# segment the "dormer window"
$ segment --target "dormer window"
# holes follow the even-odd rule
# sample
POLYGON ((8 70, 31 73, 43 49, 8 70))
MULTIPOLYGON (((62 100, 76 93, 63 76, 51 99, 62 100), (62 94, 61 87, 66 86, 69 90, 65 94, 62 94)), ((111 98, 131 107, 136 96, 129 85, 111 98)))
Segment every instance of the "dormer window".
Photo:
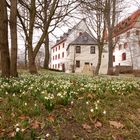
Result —
POLYGON ((77 35, 81 36, 82 34, 82 32, 78 32, 80 33, 77 35))

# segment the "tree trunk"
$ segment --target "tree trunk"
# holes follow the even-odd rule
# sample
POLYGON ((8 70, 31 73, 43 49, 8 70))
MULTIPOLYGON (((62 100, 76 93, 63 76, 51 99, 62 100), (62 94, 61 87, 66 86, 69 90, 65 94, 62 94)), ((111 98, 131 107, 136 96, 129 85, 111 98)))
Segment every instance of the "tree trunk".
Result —
POLYGON ((108 65, 108 70, 107 74, 109 75, 113 75, 113 46, 112 33, 112 29, 110 29, 109 36, 108 46, 109 54, 108 53, 109 57, 108 60, 109 58, 108 65))
POLYGON ((28 47, 28 58, 29 62, 28 66, 29 68, 29 72, 32 74, 37 74, 37 70, 35 60, 35 56, 34 55, 31 47, 28 47))
POLYGON ((101 64, 102 56, 102 50, 103 46, 99 46, 98 53, 98 61, 95 71, 95 75, 98 75, 99 73, 100 68, 101 64))
POLYGON ((5 0, 1 0, 0 9, 0 44, 1 58, 2 72, 2 76, 5 77, 10 77, 10 58, 9 53, 8 38, 8 18, 7 11, 6 2, 5 0))
POLYGON ((10 22, 11 38, 11 67, 10 72, 11 70, 11 75, 12 77, 16 77, 18 76, 17 67, 17 0, 12 0, 11 3, 10 18, 10 22))
POLYGON ((44 65, 44 69, 48 69, 49 67, 49 36, 47 35, 44 45, 45 45, 45 54, 44 65))
POLYGON ((25 69, 28 69, 28 56, 27 58, 28 54, 28 43, 26 38, 25 43, 25 49, 24 53, 25 51, 24 58, 24 63, 25 65, 24 64, 25 69))

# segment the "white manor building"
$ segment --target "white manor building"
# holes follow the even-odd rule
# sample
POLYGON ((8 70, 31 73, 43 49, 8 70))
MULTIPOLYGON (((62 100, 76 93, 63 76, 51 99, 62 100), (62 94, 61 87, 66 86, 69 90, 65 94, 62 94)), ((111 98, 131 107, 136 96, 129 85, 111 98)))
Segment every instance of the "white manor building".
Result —
MULTIPOLYGON (((90 30, 87 26, 84 19, 78 23, 78 24, 68 31, 68 33, 64 33, 63 37, 60 37, 60 41, 59 39, 56 44, 51 48, 51 63, 50 67, 53 69, 62 70, 68 73, 76 72, 77 73, 93 73, 97 64, 98 58, 98 49, 96 39, 91 35, 91 31, 90 30)), ((107 50, 104 50, 102 60, 100 71, 101 74, 106 74, 107 72, 108 55, 107 50)))
POLYGON ((118 24, 117 25, 114 30, 114 39, 116 43, 114 50, 113 57, 114 64, 113 62, 114 67, 117 66, 131 66, 133 70, 137 70, 140 69, 140 10, 138 10, 135 12, 130 16, 122 21, 118 24))

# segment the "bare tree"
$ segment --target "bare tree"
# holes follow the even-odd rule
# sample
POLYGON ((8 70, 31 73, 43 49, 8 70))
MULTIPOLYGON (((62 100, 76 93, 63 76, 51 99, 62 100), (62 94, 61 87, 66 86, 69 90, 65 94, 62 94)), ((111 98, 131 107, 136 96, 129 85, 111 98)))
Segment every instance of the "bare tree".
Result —
POLYGON ((124 5, 121 3, 124 3, 124 0, 105 0, 105 12, 104 10, 106 24, 107 30, 107 32, 108 36, 107 34, 108 48, 109 52, 108 67, 108 72, 106 72, 110 75, 114 74, 113 73, 113 49, 116 43, 115 41, 114 43, 114 29, 117 22, 118 17, 122 11, 122 6, 120 5, 124 5))
MULTIPOLYGON (((29 27, 26 26, 23 19, 27 18, 21 15, 20 9, 19 12, 19 19, 21 23, 26 37, 28 50, 29 72, 33 74, 37 73, 37 71, 35 61, 36 56, 42 44, 45 42, 49 32, 50 26, 52 27, 56 25, 62 16, 66 15, 68 11, 67 10, 70 4, 73 3, 72 0, 65 1, 59 0, 52 0, 47 1, 41 0, 33 0, 27 1, 23 0, 19 0, 21 6, 26 9, 29 15, 29 19, 26 19, 28 22, 29 27), (33 44, 35 30, 38 30, 41 34, 36 44, 33 44), (41 29, 40 31, 40 27, 42 27, 41 29)), ((48 55, 48 49, 46 54, 48 55)), ((50 29, 53 30, 54 28, 50 29)), ((48 47, 48 44, 47 45, 48 47)))
POLYGON ((93 1, 89 0, 87 1, 80 1, 81 3, 81 7, 82 13, 87 20, 85 21, 87 21, 87 25, 91 27, 94 32, 94 37, 96 37, 98 48, 98 60, 95 72, 96 75, 98 75, 100 69, 101 63, 102 54, 104 45, 105 32, 106 28, 106 24, 104 14, 104 4, 105 4, 103 0, 99 0, 93 1))
POLYGON ((41 11, 37 13, 38 22, 37 23, 38 27, 42 30, 43 33, 47 25, 48 27, 49 25, 48 29, 48 32, 45 38, 44 43, 45 50, 44 67, 46 69, 48 69, 49 61, 49 35, 52 34, 53 31, 57 28, 59 28, 60 24, 67 21, 64 19, 69 16, 70 16, 71 12, 75 10, 78 6, 78 4, 76 4, 76 0, 70 0, 66 1, 66 0, 61 1, 61 0, 59 1, 58 6, 56 9, 56 11, 51 20, 50 24, 48 25, 47 24, 49 21, 48 14, 49 16, 50 12, 49 8, 50 4, 45 0, 44 1, 40 1, 40 2, 38 1, 40 5, 41 5, 40 7, 42 10, 41 11), (43 2, 44 4, 40 3, 43 2))
POLYGON ((8 38, 8 18, 7 11, 6 0, 1 0, 0 7, 0 46, 1 58, 2 72, 2 76, 5 77, 10 77, 10 58, 9 53, 8 38))

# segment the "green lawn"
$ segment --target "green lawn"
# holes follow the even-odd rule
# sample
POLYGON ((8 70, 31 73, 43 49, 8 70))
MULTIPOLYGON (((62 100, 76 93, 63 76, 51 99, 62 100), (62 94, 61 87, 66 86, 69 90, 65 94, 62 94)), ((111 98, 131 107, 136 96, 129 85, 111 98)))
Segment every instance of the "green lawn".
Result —
POLYGON ((128 78, 120 77, 122 78, 112 77, 94 77, 70 75, 61 73, 51 72, 44 72, 36 76, 32 76, 26 73, 22 73, 19 78, 13 79, 0 79, 0 139, 5 140, 43 140, 47 139, 48 140, 140 140, 140 79, 128 78))

